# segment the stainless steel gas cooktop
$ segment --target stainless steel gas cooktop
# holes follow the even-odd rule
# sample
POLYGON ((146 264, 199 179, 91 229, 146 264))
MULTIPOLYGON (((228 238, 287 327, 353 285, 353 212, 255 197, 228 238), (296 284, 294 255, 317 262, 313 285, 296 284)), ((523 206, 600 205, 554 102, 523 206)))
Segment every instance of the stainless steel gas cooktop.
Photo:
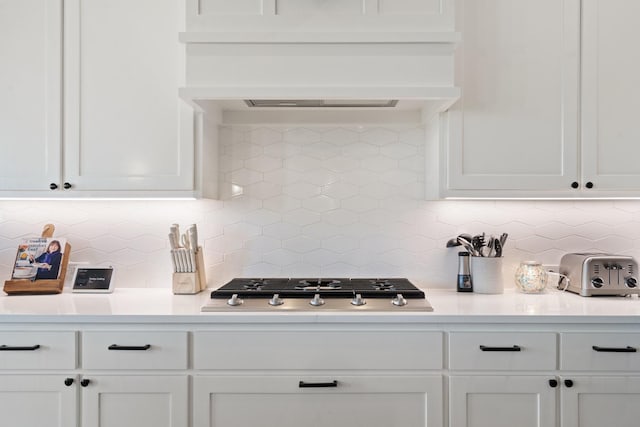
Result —
POLYGON ((211 298, 202 308, 202 312, 235 311, 367 311, 403 312, 414 311, 429 312, 433 310, 424 293, 405 278, 378 278, 374 279, 358 278, 236 278, 211 293, 211 298))

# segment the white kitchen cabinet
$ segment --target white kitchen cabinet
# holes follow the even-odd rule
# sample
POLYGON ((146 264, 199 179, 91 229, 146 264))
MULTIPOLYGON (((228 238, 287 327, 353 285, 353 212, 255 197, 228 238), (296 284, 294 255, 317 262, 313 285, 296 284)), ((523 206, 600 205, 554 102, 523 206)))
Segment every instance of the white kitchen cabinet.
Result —
POLYGON ((637 71, 640 66, 640 57, 632 53, 637 50, 636 42, 640 36, 636 18, 640 13, 640 3, 633 0, 582 0, 582 91, 581 95, 582 117, 582 160, 583 164, 582 179, 584 183, 591 182, 593 186, 589 193, 597 195, 614 191, 637 192, 640 188, 640 164, 637 160, 640 156, 640 129, 637 123, 637 113, 640 108, 640 75, 637 71))
POLYGON ((449 410, 451 427, 505 427, 509 426, 536 427, 554 427, 556 422, 556 394, 557 380, 555 376, 544 372, 553 372, 557 367, 557 335, 552 332, 525 332, 488 330, 486 331, 457 331, 449 333, 449 410))
POLYGON ((20 197, 145 196, 192 196, 195 190, 195 134, 194 111, 178 98, 178 88, 183 82, 184 48, 176 38, 184 22, 184 6, 180 0, 119 0, 19 1, 1 0, 0 8, 0 34, 4 40, 0 47, 0 55, 8 60, 0 73, 0 86, 3 90, 0 99, 0 136, 3 142, 3 155, 0 159, 0 196, 20 197))
POLYGON ((60 375, 40 375, 27 374, 23 375, 0 375, 0 414, 2 426, 37 427, 68 427, 77 425, 77 397, 78 391, 75 385, 75 377, 60 375))
POLYGON ((148 376, 95 375, 86 374, 81 381, 82 393, 82 404, 81 411, 82 427, 180 427, 187 426, 189 418, 188 389, 188 377, 183 375, 177 376, 158 375, 148 376))
POLYGON ((193 112, 177 98, 177 90, 183 78, 183 48, 176 39, 181 23, 181 2, 177 0, 71 0, 65 2, 64 79, 65 110, 64 121, 65 134, 64 179, 76 191, 165 191, 194 190, 194 163, 193 112))
POLYGON ((494 197, 502 196, 521 197, 529 195, 556 195, 573 194, 572 183, 578 180, 579 50, 580 0, 544 0, 532 2, 527 0, 475 0, 461 2, 458 11, 458 24, 462 27, 463 41, 456 51, 456 85, 463 87, 463 98, 441 118, 441 195, 446 197, 463 196, 494 197))
POLYGON ((532 376, 510 375, 482 375, 464 376, 452 375, 449 380, 450 391, 449 396, 450 427, 556 427, 556 388, 549 386, 549 377, 540 375, 532 376))
POLYGON ((636 427, 640 418, 640 376, 569 376, 562 381, 571 385, 564 384, 561 395, 561 427, 598 427, 608 425, 619 427, 636 427))
POLYGON ((0 143, 2 150, 0 157, 0 190, 34 191, 47 189, 49 184, 59 180, 61 155, 62 27, 62 0, 0 0, 0 56, 2 63, 0 70, 0 143))
POLYGON ((290 427, 303 425, 318 427, 349 427, 356 426, 379 427, 401 426, 406 427, 439 426, 443 425, 443 338, 442 332, 397 328, 371 329, 370 328, 327 327, 317 330, 306 328, 250 328, 195 331, 193 335, 193 368, 198 371, 193 380, 194 427, 209 425, 219 427, 235 426, 290 427))
POLYGON ((287 427, 307 426, 318 427, 352 427, 356 426, 379 427, 401 426, 405 427, 442 426, 442 399, 443 381, 441 375, 369 375, 357 376, 304 374, 296 375, 265 374, 261 376, 219 375, 195 375, 194 380, 194 426, 214 426, 219 427, 236 426, 287 427))
POLYGON ((637 196, 640 185, 640 166, 636 160, 640 154, 640 132, 636 124, 635 112, 639 109, 640 77, 636 71, 639 64, 634 44, 640 34, 634 19, 640 12, 640 4, 632 0, 570 0, 559 2, 548 0, 535 2, 494 0, 465 1, 460 17, 464 41, 457 52, 457 84, 465 89, 462 100, 441 118, 442 163, 440 192, 443 197, 467 196, 474 197, 601 197, 637 196))

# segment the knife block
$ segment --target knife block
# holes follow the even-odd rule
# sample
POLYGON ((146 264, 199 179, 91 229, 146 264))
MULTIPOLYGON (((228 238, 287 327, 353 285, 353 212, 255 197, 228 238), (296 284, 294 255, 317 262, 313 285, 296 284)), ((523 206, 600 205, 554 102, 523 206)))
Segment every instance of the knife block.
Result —
POLYGON ((206 288, 206 280, 202 247, 198 247, 198 249, 195 253, 196 257, 196 271, 188 273, 173 273, 173 281, 172 285, 173 293, 177 295, 197 294, 198 293, 206 288))

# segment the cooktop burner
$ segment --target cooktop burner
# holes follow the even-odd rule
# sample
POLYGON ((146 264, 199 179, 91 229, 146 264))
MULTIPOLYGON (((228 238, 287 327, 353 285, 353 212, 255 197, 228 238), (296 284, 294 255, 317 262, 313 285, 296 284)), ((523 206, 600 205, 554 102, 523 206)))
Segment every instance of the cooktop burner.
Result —
POLYGON ((315 310, 365 310, 388 311, 392 310, 407 311, 433 311, 422 291, 405 278, 235 278, 211 293, 211 300, 203 307, 202 311, 254 310, 259 311, 282 310, 300 311, 315 310))

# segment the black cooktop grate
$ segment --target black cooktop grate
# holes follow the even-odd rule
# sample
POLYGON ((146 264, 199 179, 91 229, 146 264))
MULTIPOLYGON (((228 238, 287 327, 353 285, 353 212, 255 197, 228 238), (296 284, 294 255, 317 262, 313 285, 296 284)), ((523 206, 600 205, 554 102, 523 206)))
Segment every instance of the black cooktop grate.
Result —
POLYGON ((405 278, 278 278, 236 278, 211 293, 211 298, 230 298, 234 293, 243 298, 270 298, 276 293, 282 298, 310 298, 319 293, 322 298, 352 298, 355 294, 359 294, 364 298, 388 298, 392 295, 401 294, 407 299, 425 299, 424 293, 405 278))

